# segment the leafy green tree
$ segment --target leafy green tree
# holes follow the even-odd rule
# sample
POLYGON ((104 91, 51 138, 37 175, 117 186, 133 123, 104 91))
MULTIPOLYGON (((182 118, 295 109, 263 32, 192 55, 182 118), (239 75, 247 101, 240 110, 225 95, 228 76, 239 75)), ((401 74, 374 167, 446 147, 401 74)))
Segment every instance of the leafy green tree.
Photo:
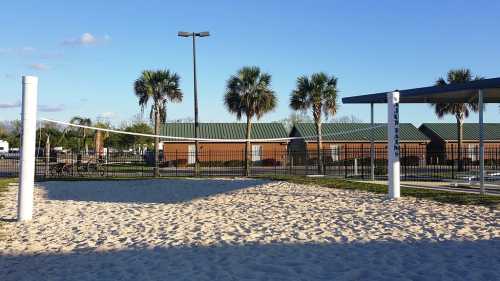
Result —
MULTIPOLYGON (((231 113, 235 114, 239 121, 244 115, 246 118, 246 140, 251 138, 252 119, 255 117, 259 119, 266 113, 270 112, 276 107, 277 99, 273 90, 271 90, 271 75, 261 71, 259 67, 242 67, 235 75, 231 76, 227 82, 224 100, 226 107, 231 113)), ((248 140, 245 145, 245 173, 248 177, 250 173, 249 154, 250 143, 248 140)))
POLYGON ((7 130, 1 123, 0 125, 0 139, 2 139, 2 140, 7 138, 8 134, 7 130))
MULTIPOLYGON (((432 103, 431 106, 433 107, 438 118, 442 118, 446 115, 452 115, 456 118, 458 153, 457 152, 458 160, 458 167, 459 171, 463 171, 464 167, 463 166, 462 152, 463 146, 463 124, 465 120, 469 116, 471 111, 476 113, 479 109, 478 100, 477 99, 464 103, 432 103)), ((436 85, 441 86, 452 84, 466 83, 471 81, 484 79, 482 77, 478 76, 473 77, 470 69, 452 69, 447 74, 446 80, 441 77, 436 81, 436 85)))
POLYGON ((19 148, 20 146, 21 125, 21 121, 19 120, 14 120, 10 121, 6 121, 2 123, 2 124, 4 128, 4 140, 6 140, 9 144, 10 149, 14 148, 19 148))
POLYGON ((312 74, 311 77, 304 76, 298 77, 296 84, 296 88, 292 93, 290 97, 290 107, 295 110, 305 111, 311 108, 316 129, 317 138, 318 172, 323 174, 322 145, 322 114, 326 117, 330 115, 335 115, 338 107, 337 100, 338 89, 337 88, 337 78, 321 72, 312 74))
MULTIPOLYGON (((126 131, 130 132, 146 134, 152 134, 153 132, 152 128, 147 123, 141 122, 139 123, 135 123, 125 128, 126 131)), ((133 146, 135 150, 139 145, 141 152, 142 152, 143 147, 148 145, 150 143, 150 139, 149 137, 139 136, 130 136, 129 140, 128 138, 129 147, 133 146)))
POLYGON ((58 126, 49 123, 45 123, 36 131, 37 144, 41 149, 45 149, 48 141, 50 146, 53 146, 53 142, 57 142, 55 141, 62 137, 61 136, 63 132, 61 130, 58 126))
POLYGON ((287 131, 287 132, 291 132, 294 126, 299 123, 309 123, 313 122, 312 118, 311 118, 304 112, 292 112, 288 117, 275 122, 279 123, 283 124, 283 125, 287 131))
MULTIPOLYGON (((70 121, 70 123, 78 125, 87 126, 91 126, 92 122, 90 118, 87 118, 79 116, 74 116, 70 121)), ((75 129, 79 133, 82 140, 86 156, 88 153, 88 146, 87 142, 88 134, 88 129, 84 128, 79 128, 79 127, 75 129)), ((78 150, 80 150, 79 144, 78 146, 78 150)))
MULTIPOLYGON (((150 116, 151 121, 154 123, 154 134, 158 135, 160 131, 160 124, 165 123, 167 112, 167 102, 181 102, 183 95, 179 87, 180 77, 175 73, 168 70, 159 70, 153 71, 149 70, 145 70, 138 79, 134 82, 134 90, 139 102, 142 113, 149 103, 151 103, 150 116)), ((159 138, 155 138, 155 176, 159 176, 159 138)))

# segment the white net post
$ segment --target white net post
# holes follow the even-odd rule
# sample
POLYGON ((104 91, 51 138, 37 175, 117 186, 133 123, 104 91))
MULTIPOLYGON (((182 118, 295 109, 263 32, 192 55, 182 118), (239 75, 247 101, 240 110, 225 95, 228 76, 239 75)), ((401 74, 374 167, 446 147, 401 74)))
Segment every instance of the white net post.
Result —
POLYGON ((20 167, 20 182, 18 196, 18 221, 27 221, 32 219, 33 207, 33 195, 35 168, 36 125, 37 119, 37 98, 38 78, 33 76, 23 76, 22 83, 23 94, 22 99, 22 131, 21 144, 20 167))
POLYGON ((400 197, 400 153, 399 138, 400 134, 399 127, 399 96, 400 96, 398 91, 397 91, 387 93, 388 115, 388 186, 388 197, 392 199, 400 197))

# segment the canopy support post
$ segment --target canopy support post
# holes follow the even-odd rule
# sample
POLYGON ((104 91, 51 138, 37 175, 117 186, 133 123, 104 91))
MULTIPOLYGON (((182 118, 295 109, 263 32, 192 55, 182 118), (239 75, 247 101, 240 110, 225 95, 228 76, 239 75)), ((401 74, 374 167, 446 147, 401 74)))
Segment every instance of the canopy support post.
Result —
POLYGON ((400 198, 400 158, 399 135, 400 135, 399 128, 399 105, 400 95, 399 91, 395 91, 387 93, 388 115, 388 197, 391 199, 400 198))
POLYGON ((480 89, 478 92, 479 117, 479 170, 480 190, 480 194, 483 195, 485 194, 484 177, 484 119, 483 115, 484 109, 483 94, 483 90, 480 89))
POLYGON ((371 120, 370 141, 370 165, 371 171, 370 169, 371 175, 371 180, 374 181, 375 179, 375 154, 374 135, 374 103, 370 103, 371 117, 370 116, 371 120))

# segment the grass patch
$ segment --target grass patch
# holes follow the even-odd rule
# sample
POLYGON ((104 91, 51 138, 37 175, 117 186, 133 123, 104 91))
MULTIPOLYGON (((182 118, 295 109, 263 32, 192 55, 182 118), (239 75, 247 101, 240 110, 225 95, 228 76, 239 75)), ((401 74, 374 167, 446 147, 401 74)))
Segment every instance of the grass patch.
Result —
MULTIPOLYGON (((439 202, 463 205, 480 205, 499 208, 500 202, 500 196, 472 194, 470 193, 435 190, 418 188, 405 187, 401 189, 401 196, 413 197, 421 199, 425 199, 439 202)), ((332 188, 358 190, 383 194, 387 194, 387 185, 350 181, 346 180, 322 177, 285 176, 273 176, 269 177, 263 177, 273 180, 277 180, 300 184, 311 185, 317 185, 332 188)))
MULTIPOLYGON (((1 178, 0 181, 0 197, 3 197, 3 193, 7 191, 8 184, 13 182, 17 182, 19 180, 16 178, 1 178)), ((3 222, 0 221, 0 239, 4 236, 1 231, 2 231, 2 226, 3 222)), ((4 207, 2 206, 4 205, 0 204, 0 210, 4 207)))
MULTIPOLYGON (((0 198, 2 195, 2 193, 7 191, 8 184, 11 183, 16 182, 19 180, 16 178, 0 178, 0 198)), ((0 206, 1 208, 1 204, 0 206)))

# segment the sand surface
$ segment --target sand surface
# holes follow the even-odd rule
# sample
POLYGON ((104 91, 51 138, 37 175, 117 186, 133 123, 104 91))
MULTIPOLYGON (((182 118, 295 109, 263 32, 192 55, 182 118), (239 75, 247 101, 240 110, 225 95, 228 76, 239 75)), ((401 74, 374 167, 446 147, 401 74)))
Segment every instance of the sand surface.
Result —
POLYGON ((13 187, 0 199, 3 236, 0 240, 0 281, 16 280, 500 280, 500 231, 498 210, 477 206, 460 206, 406 198, 394 201, 386 200, 383 195, 300 185, 281 182, 268 182, 257 180, 198 180, 165 180, 66 182, 43 182, 36 188, 34 221, 27 223, 15 223, 17 187, 13 187))

